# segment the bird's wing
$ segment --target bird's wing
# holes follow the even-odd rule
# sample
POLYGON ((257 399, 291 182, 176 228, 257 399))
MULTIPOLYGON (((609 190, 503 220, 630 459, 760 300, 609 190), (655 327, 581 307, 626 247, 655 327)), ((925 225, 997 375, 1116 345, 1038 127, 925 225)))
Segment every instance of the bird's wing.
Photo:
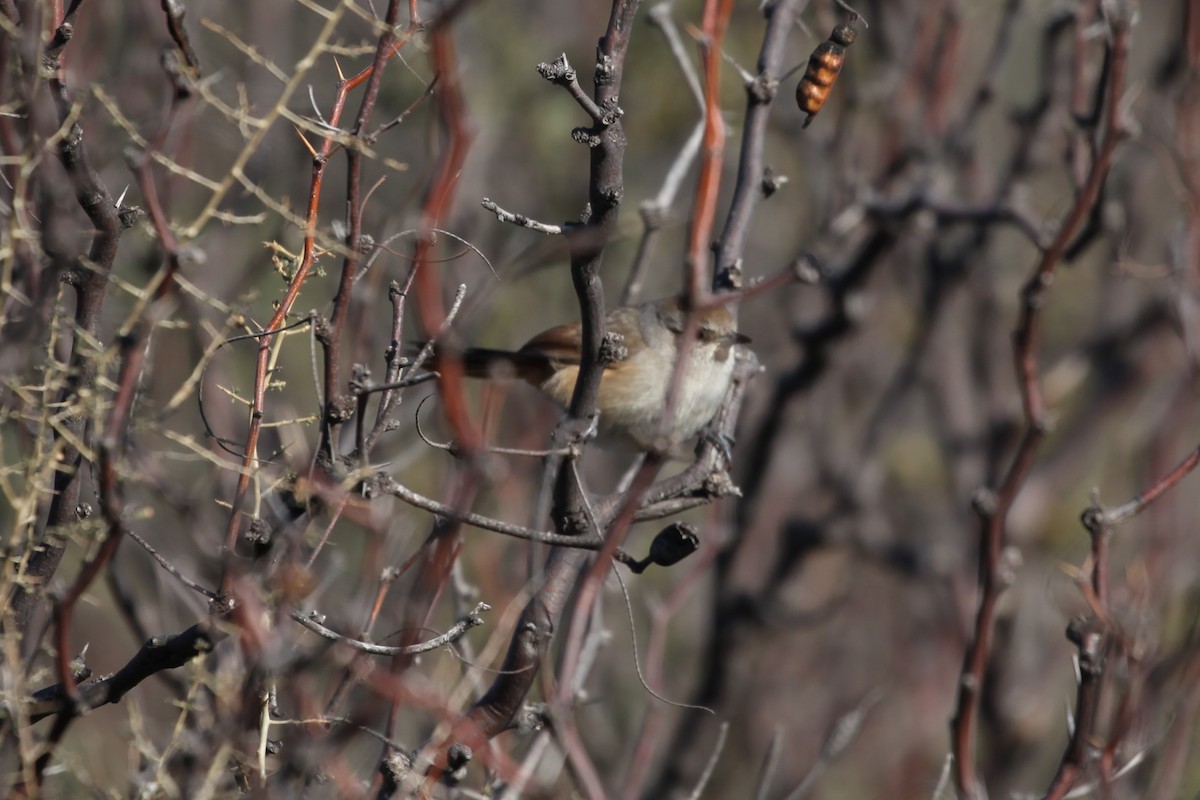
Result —
POLYGON ((546 330, 529 340, 520 350, 520 354, 540 356, 557 365, 579 364, 581 360, 579 354, 582 337, 580 323, 574 323, 556 326, 546 330))

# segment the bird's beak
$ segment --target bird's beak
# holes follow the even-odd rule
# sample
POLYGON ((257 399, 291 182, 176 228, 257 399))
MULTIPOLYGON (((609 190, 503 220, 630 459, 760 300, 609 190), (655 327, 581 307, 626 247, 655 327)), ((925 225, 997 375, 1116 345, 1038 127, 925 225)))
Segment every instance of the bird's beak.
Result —
POLYGON ((735 332, 730 335, 730 341, 734 344, 748 344, 752 342, 752 339, 748 336, 739 332, 735 332))

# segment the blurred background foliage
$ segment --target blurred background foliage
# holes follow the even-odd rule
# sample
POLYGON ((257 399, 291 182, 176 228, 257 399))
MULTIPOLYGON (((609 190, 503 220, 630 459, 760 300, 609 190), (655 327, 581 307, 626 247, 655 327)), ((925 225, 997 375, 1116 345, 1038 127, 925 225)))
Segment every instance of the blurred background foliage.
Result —
MULTIPOLYGON (((814 798, 933 797, 949 747, 948 727, 975 606, 977 527, 971 498, 1004 470, 1022 420, 1010 348, 1020 289, 1039 256, 1032 237, 1005 219, 953 220, 937 208, 1017 208, 1039 233, 1050 235, 1072 202, 1094 129, 1072 118, 1073 58, 1082 59, 1086 109, 1104 58, 1106 25, 1088 20, 1077 56, 1071 25, 1048 39, 1051 22, 1079 11, 1075 1, 863 0, 864 27, 828 104, 807 131, 792 96, 799 72, 781 82, 765 140, 766 164, 788 181, 757 209, 743 267, 748 282, 782 270, 808 252, 836 276, 875 235, 888 242, 838 294, 823 286, 793 285, 743 303, 740 321, 764 367, 744 410, 733 475, 747 496, 692 513, 712 566, 692 575, 689 563, 629 579, 640 659, 661 658, 655 690, 672 700, 712 706, 713 715, 662 704, 639 685, 624 602, 613 584, 603 600, 608 639, 577 717, 587 748, 614 797, 627 796, 635 748, 653 748, 636 797, 684 796, 710 754, 721 719, 732 726, 706 797, 750 798, 772 735, 783 737, 772 799, 821 764, 814 798), (821 745, 844 714, 865 708, 858 735, 825 764, 821 745), (669 621, 662 653, 644 648, 656 608, 685 589, 669 621), (845 324, 826 340, 812 334, 832 317, 845 324), (648 745, 638 731, 661 723, 648 745)), ((1196 445, 1197 244, 1197 55, 1184 44, 1185 18, 1195 2, 1142 2, 1134 30, 1123 107, 1131 126, 1098 205, 1096 235, 1059 271, 1044 312, 1041 372, 1055 425, 1010 515, 1010 542, 1019 552, 984 690, 979 757, 993 797, 1043 790, 1062 756, 1075 683, 1066 622, 1088 609, 1074 577, 1090 546, 1078 519, 1095 489, 1107 505, 1129 499, 1196 445)), ((467 285, 460 341, 508 348, 578 313, 560 240, 495 221, 480 199, 552 224, 579 219, 587 196, 587 152, 569 134, 588 120, 533 68, 564 52, 588 86, 608 4, 519 0, 473 4, 454 30, 473 139, 455 199, 439 248, 443 286, 467 285)), ((127 509, 131 524, 190 576, 211 585, 235 475, 199 453, 236 463, 205 440, 194 397, 161 414, 212 343, 237 332, 231 319, 262 325, 285 286, 264 242, 298 252, 303 233, 282 210, 303 214, 312 160, 292 125, 277 118, 244 163, 245 186, 228 193, 219 210, 241 221, 209 220, 189 242, 179 314, 156 328, 133 427, 127 509)), ((1118 530, 1111 555, 1113 620, 1139 647, 1118 684, 1139 690, 1119 761, 1144 752, 1146 761, 1114 786, 1112 797, 1188 797, 1200 790, 1200 766, 1175 766, 1170 754, 1193 752, 1198 704, 1196 494, 1194 479, 1118 530)), ((215 181, 225 177, 255 131, 229 108, 260 118, 274 106, 324 22, 302 1, 190 2, 188 24, 204 70, 205 97, 187 106, 163 147, 175 161, 215 181)), ((114 193, 132 182, 124 153, 134 142, 111 105, 144 137, 161 127, 170 91, 158 64, 168 40, 158 2, 87 3, 66 60, 93 160, 114 193)), ((628 143, 622 225, 603 262, 607 299, 615 304, 643 230, 638 206, 655 195, 700 116, 679 67, 644 9, 634 32, 621 99, 628 143)), ((347 350, 381 376, 389 335, 388 282, 404 275, 435 150, 432 104, 425 102, 373 144, 363 229, 378 242, 402 232, 357 284, 347 350)), ((50 796, 120 795, 177 720, 173 685, 155 681, 74 725, 47 786, 50 796)), ((429 515, 396 505, 385 537, 344 519, 317 568, 313 601, 343 630, 358 629, 383 566, 402 563, 420 542, 429 515)), ((18 491, 32 413, 10 389, 37 380, 53 330, 65 327, 56 279, 45 275, 34 302, 8 315, 0 357, 7 420, 0 435, 5 465, 18 491)), ((476 654, 519 604, 531 556, 526 545, 484 532, 466 532, 461 574, 496 611, 471 638, 476 654)), ((114 567, 151 634, 189 626, 204 609, 132 545, 123 547, 114 567)), ((497 445, 542 447, 558 413, 526 386, 473 388, 474 411, 497 445)), ((285 105, 299 116, 330 108, 337 76, 366 66, 374 34, 364 20, 348 14, 331 38, 341 54, 322 53, 285 105)), ((736 66, 752 71, 764 28, 758 2, 737 2, 728 33, 721 99, 730 128, 724 186, 734 181, 745 101, 736 66)), ((99 674, 120 667, 138 644, 108 587, 94 586, 72 632, 99 674)), ((253 380, 253 345, 224 346, 212 360, 202 396, 215 432, 235 442, 245 435, 244 411, 221 388, 246 396, 253 380)), ((407 485, 436 498, 454 462, 417 439, 410 420, 424 386, 406 400, 405 422, 373 455, 407 485)), ((310 335, 287 337, 270 399, 270 421, 305 420, 318 412, 310 335)), ((681 285, 694 170, 666 215, 644 296, 663 296, 681 285)), ((477 508, 500 518, 528 523, 541 465, 517 458, 499 463, 477 508)), ((433 74, 420 39, 387 68, 375 120, 394 119, 420 98, 433 74)), ((270 481, 307 468, 318 436, 313 422, 272 428, 270 481)), ((141 286, 160 264, 158 243, 145 223, 123 237, 115 278, 141 286)), ((200 214, 211 193, 183 176, 158 173, 166 210, 181 232, 200 214)), ((797 68, 845 12, 829 2, 810 2, 788 42, 797 68)), ((345 159, 329 162, 320 227, 329 242, 344 211, 345 159)), ((338 277, 337 256, 327 255, 295 307, 327 313, 338 277)), ((587 481, 611 487, 623 457, 592 453, 587 481)), ((62 210, 76 225, 49 233, 60 247, 78 247, 90 231, 79 209, 62 210)), ((120 286, 107 297, 105 330, 116 330, 134 303, 120 286)), ((692 58, 700 2, 672 4, 692 58)), ((461 667, 449 653, 435 653, 420 667, 449 686, 461 667)), ((369 774, 379 746, 364 737, 345 756, 369 774)), ((416 714, 395 735, 415 743, 431 723, 416 714)), ((448 436, 433 403, 423 413, 435 438, 448 436)), ((527 743, 515 731, 500 742, 517 761, 527 743)), ((445 601, 430 622, 444 629, 457 615, 445 601)), ((80 542, 61 572, 74 575, 86 547, 80 542)), ((386 609, 377 630, 393 630, 401 610, 386 609)), ((565 773, 545 796, 573 796, 565 773)), ((17 526, 12 507, 0 506, 4 529, 17 526)))

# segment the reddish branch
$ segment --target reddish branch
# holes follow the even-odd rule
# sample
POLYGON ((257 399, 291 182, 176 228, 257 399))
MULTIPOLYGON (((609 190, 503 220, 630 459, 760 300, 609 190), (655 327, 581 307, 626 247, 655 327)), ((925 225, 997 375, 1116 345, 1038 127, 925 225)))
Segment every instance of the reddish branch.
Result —
POLYGON ((1195 470, 1200 463, 1200 446, 1190 452, 1173 468, 1127 502, 1115 508, 1106 510, 1097 508, 1089 510, 1099 515, 1096 522, 1106 525, 1117 525, 1138 514, 1174 487, 1185 477, 1195 470))
MULTIPOLYGON (((725 142, 727 134, 720 107, 720 75, 721 53, 732 7, 732 0, 706 0, 702 22, 701 53, 704 70, 704 129, 696 198, 689 226, 686 281, 688 302, 691 312, 714 303, 709 287, 716 282, 710 264, 710 245, 719 192, 725 142)), ((659 426, 659 432, 665 441, 679 401, 684 378, 683 372, 690 360, 690 353, 697 340, 699 317, 692 312, 688 317, 678 348, 659 426)))
POLYGON ((1009 468, 995 492, 981 493, 975 502, 980 521, 979 571, 980 595, 972 639, 965 653, 955 714, 951 723, 956 782, 961 795, 972 800, 982 796, 975 763, 976 716, 994 635, 996 604, 1005 586, 1003 565, 1008 514, 1028 475, 1038 449, 1049 428, 1039 371, 1039 351, 1043 310, 1061 257, 1097 202, 1117 148, 1125 135, 1120 110, 1128 50, 1129 22, 1124 16, 1113 16, 1111 52, 1107 62, 1105 116, 1099 147, 1087 176, 1055 239, 1044 253, 1022 290, 1020 317, 1013 336, 1014 357, 1026 428, 1009 468))
MULTIPOLYGON (((705 102, 704 131, 695 204, 689 229, 687 258, 689 267, 688 296, 694 305, 706 297, 714 278, 709 267, 711 237, 719 192, 724 149, 727 133, 720 105, 720 82, 721 50, 732 9, 732 0, 706 0, 702 22, 701 52, 705 82, 705 102)), ((682 363, 687 356, 682 352, 677 360, 682 363)), ((684 341, 691 341, 692 336, 687 336, 684 341)))
MULTIPOLYGON (((1099 712, 1107 659, 1119 658, 1127 662, 1136 662, 1131 646, 1121 632, 1110 630, 1108 564, 1108 544, 1114 527, 1137 514, 1161 497, 1195 469, 1200 459, 1200 447, 1187 455, 1182 461, 1129 501, 1111 510, 1105 510, 1096 502, 1082 513, 1082 522, 1091 537, 1089 598, 1094 617, 1074 620, 1067 632, 1068 639, 1077 647, 1080 675, 1075 712, 1075 729, 1046 796, 1046 800, 1062 800, 1078 780, 1096 736, 1095 723, 1099 712)), ((1117 704, 1111 730, 1098 760, 1101 781, 1106 785, 1111 782, 1116 771, 1116 752, 1130 726, 1136 705, 1137 689, 1134 681, 1129 681, 1117 704)))
POLYGON ((1066 635, 1078 647, 1080 680, 1077 692, 1074 732, 1046 795, 1043 800, 1062 800, 1075 783, 1088 759, 1091 737, 1098 714, 1108 639, 1102 625, 1094 621, 1073 620, 1066 635))
MULTIPOLYGON (((416 243, 413 256, 414 292, 421 325, 426 339, 434 338, 447 316, 440 273, 431 267, 437 229, 450 211, 457 183, 471 140, 467 125, 466 107, 457 70, 457 61, 448 26, 466 4, 460 2, 440 17, 431 35, 432 56, 439 85, 437 109, 445 140, 423 209, 422 233, 416 243)), ((470 419, 465 399, 463 366, 451 354, 439 362, 439 390, 447 419, 457 440, 468 455, 479 453, 482 442, 479 432, 470 419)))
MULTIPOLYGON (((318 224, 320 195, 328 159, 337 145, 336 137, 327 137, 312 158, 312 176, 306 212, 305 234, 301 259, 285 293, 259 339, 248 432, 224 544, 226 551, 232 552, 236 543, 242 515, 242 506, 256 462, 257 447, 265 412, 267 383, 267 371, 271 348, 314 265, 315 259, 315 234, 318 224)), ((338 82, 332 109, 328 117, 329 125, 336 128, 342 117, 350 92, 370 79, 377 68, 374 64, 352 77, 338 82)), ((396 55, 404 42, 387 47, 385 61, 396 55)), ((227 591, 229 578, 228 571, 222 580, 221 592, 227 591)), ((390 37, 390 32, 383 37, 390 37)))
MULTIPOLYGON (((431 52, 439 87, 435 103, 444 140, 425 199, 421 233, 414 248, 413 269, 417 312, 427 338, 432 338, 447 319, 439 273, 432 266, 436 242, 435 233, 451 210, 458 179, 471 142, 466 109, 450 25, 467 4, 459 2, 438 18, 430 34, 431 52)), ((462 547, 460 522, 451 518, 436 520, 421 550, 416 578, 406 599, 403 626, 414 635, 434 608, 446 585, 462 547)), ((461 364, 448 357, 439 366, 439 387, 447 417, 468 459, 468 469, 453 480, 446 497, 453 509, 471 506, 479 483, 473 456, 480 451, 482 438, 468 416, 461 364)), ((384 753, 380 771, 384 777, 380 796, 390 796, 397 788, 388 765, 397 754, 390 746, 384 753)), ((397 698, 389 708, 388 731, 394 730, 404 707, 397 698)), ((394 658, 390 669, 398 676, 411 665, 413 657, 404 655, 394 658)))

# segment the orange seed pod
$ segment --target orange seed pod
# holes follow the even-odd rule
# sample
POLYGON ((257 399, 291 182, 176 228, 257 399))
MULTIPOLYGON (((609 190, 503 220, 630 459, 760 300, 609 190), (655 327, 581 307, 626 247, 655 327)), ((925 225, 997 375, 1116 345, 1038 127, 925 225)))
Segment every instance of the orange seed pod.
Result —
POLYGON ((845 56, 845 48, 855 41, 857 33, 852 25, 853 17, 850 22, 840 24, 834 28, 828 39, 816 47, 810 57, 805 75, 798 85, 796 91, 796 98, 800 109, 809 115, 803 124, 803 128, 807 128, 815 116, 823 107, 828 97, 830 89, 835 81, 843 65, 845 56))

